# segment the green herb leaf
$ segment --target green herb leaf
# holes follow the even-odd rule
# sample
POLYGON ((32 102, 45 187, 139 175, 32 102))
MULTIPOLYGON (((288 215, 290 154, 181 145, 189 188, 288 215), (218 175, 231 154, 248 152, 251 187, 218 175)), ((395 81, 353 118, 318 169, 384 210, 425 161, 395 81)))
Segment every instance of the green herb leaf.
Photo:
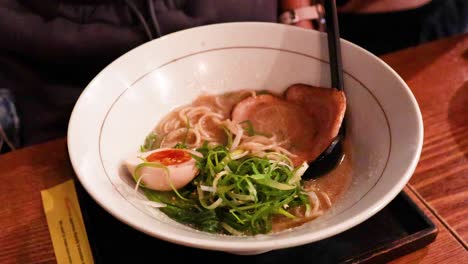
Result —
POLYGON ((255 134, 255 130, 254 130, 252 122, 250 120, 247 120, 243 121, 239 123, 241 126, 245 124, 244 129, 247 133, 250 136, 254 136, 255 134))
POLYGON ((181 142, 177 143, 174 147, 176 149, 186 149, 188 148, 186 144, 184 143, 179 143, 181 142))
POLYGON ((140 152, 146 152, 157 148, 160 146, 157 146, 158 140, 158 136, 156 133, 152 132, 145 138, 144 144, 140 146, 140 152))
POLYGON ((239 123, 242 127, 243 127, 245 132, 250 136, 258 135, 262 136, 269 137, 272 136, 267 134, 268 133, 263 133, 255 130, 251 121, 250 120, 246 120, 239 123))

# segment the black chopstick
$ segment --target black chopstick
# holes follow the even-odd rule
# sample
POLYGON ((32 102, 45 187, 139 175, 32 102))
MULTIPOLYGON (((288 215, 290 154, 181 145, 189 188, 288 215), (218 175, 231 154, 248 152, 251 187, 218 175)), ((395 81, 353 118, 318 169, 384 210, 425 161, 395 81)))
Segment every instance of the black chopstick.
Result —
MULTIPOLYGON (((344 91, 342 62, 340 40, 340 36, 336 4, 336 0, 324 0, 325 18, 328 43, 329 57, 330 66, 331 80, 332 87, 342 91, 344 91)), ((346 132, 345 118, 343 120, 339 132, 335 140, 334 139, 335 144, 339 141, 344 140, 346 132)))
POLYGON ((343 76, 342 63, 340 41, 340 37, 338 21, 336 4, 336 0, 324 0, 325 17, 326 23, 326 28, 328 40, 329 57, 330 65, 331 81, 332 87, 339 90, 343 90, 343 76))

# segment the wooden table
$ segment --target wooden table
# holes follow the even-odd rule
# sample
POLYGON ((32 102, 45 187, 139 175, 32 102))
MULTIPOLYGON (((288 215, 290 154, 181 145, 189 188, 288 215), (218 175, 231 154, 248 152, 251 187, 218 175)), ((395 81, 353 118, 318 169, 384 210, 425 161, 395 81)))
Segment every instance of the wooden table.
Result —
MULTIPOLYGON (((467 243, 468 239, 468 35, 462 35, 394 53, 381 57, 389 64, 404 78, 414 92, 423 114, 425 131, 424 144, 421 159, 414 175, 405 190, 430 217, 440 230, 437 239, 427 247, 395 260, 394 263, 468 263, 467 243)), ((42 206, 40 191, 75 177, 69 162, 66 146, 66 139, 59 139, 47 143, 26 148, 0 156, 0 252, 0 263, 54 263, 55 259, 42 206)))

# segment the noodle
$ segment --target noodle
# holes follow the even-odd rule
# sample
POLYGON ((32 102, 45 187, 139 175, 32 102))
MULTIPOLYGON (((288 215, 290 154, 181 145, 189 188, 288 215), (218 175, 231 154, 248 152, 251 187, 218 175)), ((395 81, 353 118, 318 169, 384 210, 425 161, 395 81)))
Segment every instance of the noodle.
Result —
MULTIPOLYGON (((254 155, 265 155, 267 151, 274 151, 285 155, 289 158, 297 156, 281 146, 286 142, 278 142, 275 135, 269 137, 262 135, 246 135, 240 124, 236 124, 229 119, 223 119, 223 115, 213 110, 207 106, 186 106, 177 110, 163 119, 159 124, 156 130, 157 135, 162 136, 161 147, 171 147, 182 140, 184 136, 187 138, 193 134, 194 139, 193 142, 185 142, 188 147, 195 148, 200 147, 206 141, 211 143, 220 144, 224 140, 212 130, 220 130, 223 125, 234 137, 231 148, 231 151, 238 149, 249 151, 254 155), (208 127, 210 121, 218 128, 208 127)), ((215 102, 216 106, 221 107, 219 100, 220 97, 216 97, 215 102)), ((253 91, 251 96, 257 96, 253 91)))
POLYGON ((321 193, 320 191, 320 195, 322 196, 326 203, 329 209, 332 205, 332 203, 329 197, 326 193, 322 191, 321 193))
MULTIPOLYGON (((315 192, 316 191, 309 191, 308 194, 312 204, 313 204, 313 207, 311 212, 309 213, 312 215, 316 214, 319 210, 320 206, 320 201, 318 197, 315 192)), ((310 215, 306 215, 306 217, 310 217, 310 215)))

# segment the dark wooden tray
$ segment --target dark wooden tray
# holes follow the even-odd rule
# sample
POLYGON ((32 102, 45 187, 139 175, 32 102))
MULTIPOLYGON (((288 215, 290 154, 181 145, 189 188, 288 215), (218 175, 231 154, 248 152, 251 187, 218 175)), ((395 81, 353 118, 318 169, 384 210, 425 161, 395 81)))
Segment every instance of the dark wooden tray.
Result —
POLYGON ((222 263, 242 263, 246 261, 258 263, 384 263, 421 248, 434 241, 438 231, 435 225, 404 192, 400 193, 390 204, 374 216, 361 224, 345 232, 330 238, 314 243, 252 256, 241 256, 220 252, 203 250, 181 246, 156 239, 131 228, 114 218, 94 202, 87 194, 79 183, 77 183, 77 190, 84 219, 93 253, 96 263, 138 263, 159 261, 163 258, 169 259, 171 263, 185 263, 186 259, 193 263, 202 263, 206 261, 222 263))

